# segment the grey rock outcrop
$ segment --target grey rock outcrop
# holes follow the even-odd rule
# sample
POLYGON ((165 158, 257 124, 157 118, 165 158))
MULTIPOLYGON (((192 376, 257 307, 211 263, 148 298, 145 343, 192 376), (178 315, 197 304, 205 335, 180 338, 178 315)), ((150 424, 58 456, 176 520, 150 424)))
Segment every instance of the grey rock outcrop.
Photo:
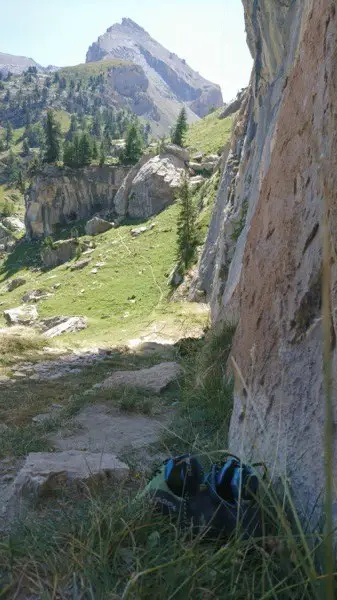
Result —
POLYGON ((118 166, 108 166, 98 167, 92 166, 80 169, 59 168, 48 166, 35 177, 26 198, 26 211, 25 220, 27 235, 30 238, 52 235, 56 226, 73 222, 79 219, 88 219, 101 210, 109 211, 113 209, 115 195, 129 170, 128 167, 118 166))
POLYGON ((77 254, 80 247, 79 240, 70 238, 72 239, 62 240, 53 243, 53 244, 43 247, 41 251, 41 256, 43 264, 46 268, 53 268, 57 266, 65 263, 74 258, 77 254))
POLYGON ((16 217, 5 217, 2 221, 3 225, 10 231, 16 233, 21 233, 25 231, 25 226, 23 222, 19 219, 16 217))
MULTIPOLYGON (((254 60, 250 89, 242 104, 235 125, 230 154, 222 177, 206 244, 199 270, 199 289, 206 291, 211 304, 213 321, 217 324, 229 320, 237 323, 233 346, 232 357, 240 372, 233 368, 236 379, 233 414, 230 429, 230 447, 243 458, 265 460, 274 476, 286 474, 296 492, 297 507, 308 513, 315 509, 318 513, 324 496, 324 391, 322 363, 321 305, 323 214, 325 202, 329 204, 328 234, 334 253, 337 247, 336 215, 337 159, 337 15, 335 3, 328 0, 310 0, 306 3, 276 0, 272 2, 243 0, 248 41, 254 60)), ((335 261, 331 260, 331 349, 334 379, 333 384, 334 424, 337 410, 336 378, 337 366, 336 334, 337 278, 335 261)), ((334 429, 334 478, 337 478, 337 437, 334 429)), ((336 517, 337 496, 334 491, 334 508, 336 517)))
POLYGON ((178 157, 186 154, 179 154, 179 148, 176 152, 177 147, 168 145, 160 155, 152 157, 143 157, 127 176, 116 196, 115 203, 115 209, 118 215, 122 217, 127 216, 131 218, 147 218, 156 214, 174 202, 185 172, 185 161, 178 157))
POLYGON ((25 284, 26 283, 26 279, 22 277, 18 277, 14 279, 13 279, 8 282, 6 288, 8 293, 9 292, 10 292, 25 284))
POLYGON ((114 224, 99 217, 95 216, 95 217, 87 222, 85 229, 86 234, 94 236, 105 232, 113 228, 114 224))
MULTIPOLYGON (((57 323, 50 327, 45 330, 43 336, 50 339, 68 333, 72 333, 86 329, 88 325, 88 321, 86 317, 74 316, 70 317, 57 317, 57 323)), ((44 323, 43 327, 46 328, 46 323, 44 323)))
POLYGON ((32 290, 28 292, 23 296, 22 301, 26 303, 33 302, 37 302, 41 300, 47 299, 47 298, 52 296, 52 294, 42 289, 35 289, 37 290, 32 290))
POLYGON ((11 326, 14 325, 30 325, 36 323, 38 319, 38 312, 35 306, 31 305, 24 305, 12 309, 8 309, 4 311, 4 317, 7 324, 11 326))
POLYGON ((199 117, 205 116, 211 107, 218 107, 222 105, 222 96, 220 87, 206 80, 187 65, 185 60, 180 59, 177 55, 167 50, 152 38, 145 30, 129 19, 123 19, 121 24, 116 24, 111 27, 91 45, 87 53, 86 61, 90 62, 105 59, 120 59, 130 61, 140 68, 147 83, 143 89, 136 88, 132 95, 129 88, 132 82, 127 80, 125 72, 121 77, 116 89, 122 95, 130 97, 130 107, 134 96, 135 100, 133 110, 153 122, 152 131, 156 134, 167 133, 169 127, 175 120, 184 102, 187 109, 188 118, 191 122, 199 117))

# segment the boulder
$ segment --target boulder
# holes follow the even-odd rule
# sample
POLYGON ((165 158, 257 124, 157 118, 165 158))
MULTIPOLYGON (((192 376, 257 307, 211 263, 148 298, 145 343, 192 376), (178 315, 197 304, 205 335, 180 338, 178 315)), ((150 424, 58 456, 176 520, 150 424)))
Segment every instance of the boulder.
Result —
POLYGON ((174 202, 178 191, 181 185, 185 170, 183 161, 173 155, 164 155, 156 156, 147 161, 138 172, 133 181, 129 193, 127 215, 132 218, 148 218, 153 215, 158 213, 166 207, 174 202))
POLYGON ((173 269, 169 276, 168 281, 168 285, 175 287, 179 286, 183 281, 183 277, 181 273, 181 269, 180 265, 176 265, 173 269))
POLYGON ((25 231, 25 226, 23 222, 19 219, 16 217, 14 217, 10 216, 12 217, 7 217, 3 219, 2 220, 3 225, 10 231, 14 233, 21 233, 25 231))
POLYGON ((187 155, 185 150, 176 146, 168 144, 163 148, 166 148, 163 153, 158 156, 146 155, 134 166, 125 179, 115 198, 115 209, 120 219, 125 217, 146 219, 156 214, 174 202, 183 177, 185 173, 185 159, 187 155))
POLYGON ((70 270, 73 271, 81 270, 82 269, 86 267, 90 263, 91 259, 89 258, 87 259, 81 260, 76 262, 70 266, 70 270))
POLYGON ((129 467, 124 463, 118 460, 115 455, 99 452, 95 453, 84 451, 73 450, 69 451, 51 453, 35 452, 30 453, 26 458, 23 466, 17 475, 13 483, 14 492, 17 497, 22 497, 32 501, 65 487, 74 487, 93 484, 103 484, 107 479, 120 483, 129 476, 129 467))
POLYGON ((41 255, 42 260, 43 264, 46 268, 52 268, 65 263, 75 258, 78 252, 79 247, 79 243, 77 239, 71 239, 66 240, 62 240, 55 242, 51 245, 47 245, 42 248, 41 255))
POLYGON ((31 305, 23 305, 16 308, 6 310, 3 312, 6 323, 11 326, 14 325, 29 325, 36 322, 38 319, 38 312, 35 306, 31 305))
POLYGON ((161 156, 162 155, 167 155, 165 154, 176 156, 180 161, 184 162, 188 162, 190 157, 189 151, 177 145, 171 143, 167 143, 162 146, 161 156))
POLYGON ((193 162, 197 162, 200 163, 202 161, 204 154, 205 153, 199 152, 197 153, 196 153, 192 156, 192 160, 193 162))
POLYGON ((43 335, 47 338, 54 338, 66 333, 71 333, 82 330, 87 328, 88 322, 87 317, 82 317, 74 316, 72 317, 60 317, 62 320, 52 327, 46 330, 43 335))
POLYGON ((192 177, 189 180, 189 184, 191 189, 194 190, 200 187, 205 182, 205 178, 203 176, 199 175, 192 177))
POLYGON ((25 284, 27 280, 22 277, 18 277, 8 282, 7 287, 7 292, 10 292, 25 284))
POLYGON ((131 230, 130 229, 130 233, 132 237, 136 237, 143 233, 147 231, 147 227, 143 226, 144 227, 135 228, 131 230))
POLYGON ((114 227, 114 224, 97 216, 95 216, 89 221, 87 223, 85 227, 85 233, 88 235, 92 235, 92 236, 100 234, 105 232, 109 230, 114 227))
POLYGON ((13 232, 12 232, 7 228, 0 222, 0 241, 3 246, 4 244, 5 249, 8 249, 8 245, 11 243, 15 243, 15 236, 13 232))
POLYGON ((52 296, 52 294, 47 292, 46 290, 38 289, 37 290, 33 290, 28 292, 23 296, 22 301, 26 303, 33 302, 37 302, 41 300, 47 299, 47 298, 52 296))
POLYGON ((94 386, 94 389, 115 389, 121 387, 129 387, 153 394, 158 394, 167 388, 171 384, 177 381, 181 373, 181 368, 179 364, 175 362, 163 362, 152 367, 135 371, 117 371, 110 377, 103 382, 94 386))

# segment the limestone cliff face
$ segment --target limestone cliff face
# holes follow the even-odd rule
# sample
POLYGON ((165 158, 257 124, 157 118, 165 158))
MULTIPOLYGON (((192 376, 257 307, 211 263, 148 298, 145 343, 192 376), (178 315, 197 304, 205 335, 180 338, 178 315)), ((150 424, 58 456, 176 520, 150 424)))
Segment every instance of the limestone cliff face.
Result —
POLYGON ((77 169, 46 167, 35 179, 26 198, 26 209, 25 222, 28 237, 36 237, 53 234, 56 226, 87 218, 101 210, 113 212, 113 202, 117 191, 129 170, 127 167, 113 167, 109 166, 99 167, 92 166, 82 169, 77 169))
MULTIPOLYGON (((242 374, 237 379, 230 431, 230 447, 235 452, 267 461, 274 474, 287 472, 296 492, 296 499, 302 509, 313 507, 324 487, 323 448, 324 397, 322 367, 321 301, 323 209, 325 199, 329 201, 329 233, 333 250, 331 292, 333 311, 331 331, 334 374, 337 370, 336 334, 337 330, 337 47, 337 14, 335 0, 307 0, 303 2, 288 0, 244 0, 248 43, 255 61, 250 88, 237 120, 231 150, 221 183, 210 229, 200 267, 198 286, 206 291, 211 303, 214 323, 233 318, 237 324, 232 354, 242 374)), ((336 380, 334 386, 335 420, 337 416, 336 380)))

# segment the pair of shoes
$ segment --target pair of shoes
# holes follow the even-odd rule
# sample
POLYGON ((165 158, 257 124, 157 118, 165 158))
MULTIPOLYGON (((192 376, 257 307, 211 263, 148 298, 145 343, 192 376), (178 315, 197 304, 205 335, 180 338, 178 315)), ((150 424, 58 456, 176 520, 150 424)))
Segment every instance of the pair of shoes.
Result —
POLYGON ((178 457, 167 459, 157 471, 144 490, 137 497, 148 499, 152 505, 163 514, 176 518, 180 526, 184 528, 191 527, 194 534, 209 538, 224 536, 228 537, 238 532, 245 537, 259 535, 260 515, 258 500, 259 481, 260 475, 257 469, 260 465, 256 464, 251 466, 244 464, 236 457, 228 454, 225 459, 219 463, 212 465, 211 471, 204 475, 201 465, 196 457, 187 454, 178 457))

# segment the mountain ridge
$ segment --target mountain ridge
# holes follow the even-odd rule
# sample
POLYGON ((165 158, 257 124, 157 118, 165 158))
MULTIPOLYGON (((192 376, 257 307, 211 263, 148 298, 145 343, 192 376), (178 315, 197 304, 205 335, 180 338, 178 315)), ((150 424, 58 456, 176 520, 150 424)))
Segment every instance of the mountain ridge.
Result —
POLYGON ((220 87, 204 78, 197 72, 187 65, 186 61, 167 49, 151 37, 147 31, 129 18, 123 18, 121 23, 117 23, 111 26, 89 47, 86 57, 87 63, 114 58, 123 59, 133 62, 142 68, 148 80, 148 95, 159 109, 160 116, 159 125, 167 129, 177 115, 184 103, 189 110, 189 120, 192 121, 204 116, 213 108, 217 108, 223 104, 222 95, 220 87))

